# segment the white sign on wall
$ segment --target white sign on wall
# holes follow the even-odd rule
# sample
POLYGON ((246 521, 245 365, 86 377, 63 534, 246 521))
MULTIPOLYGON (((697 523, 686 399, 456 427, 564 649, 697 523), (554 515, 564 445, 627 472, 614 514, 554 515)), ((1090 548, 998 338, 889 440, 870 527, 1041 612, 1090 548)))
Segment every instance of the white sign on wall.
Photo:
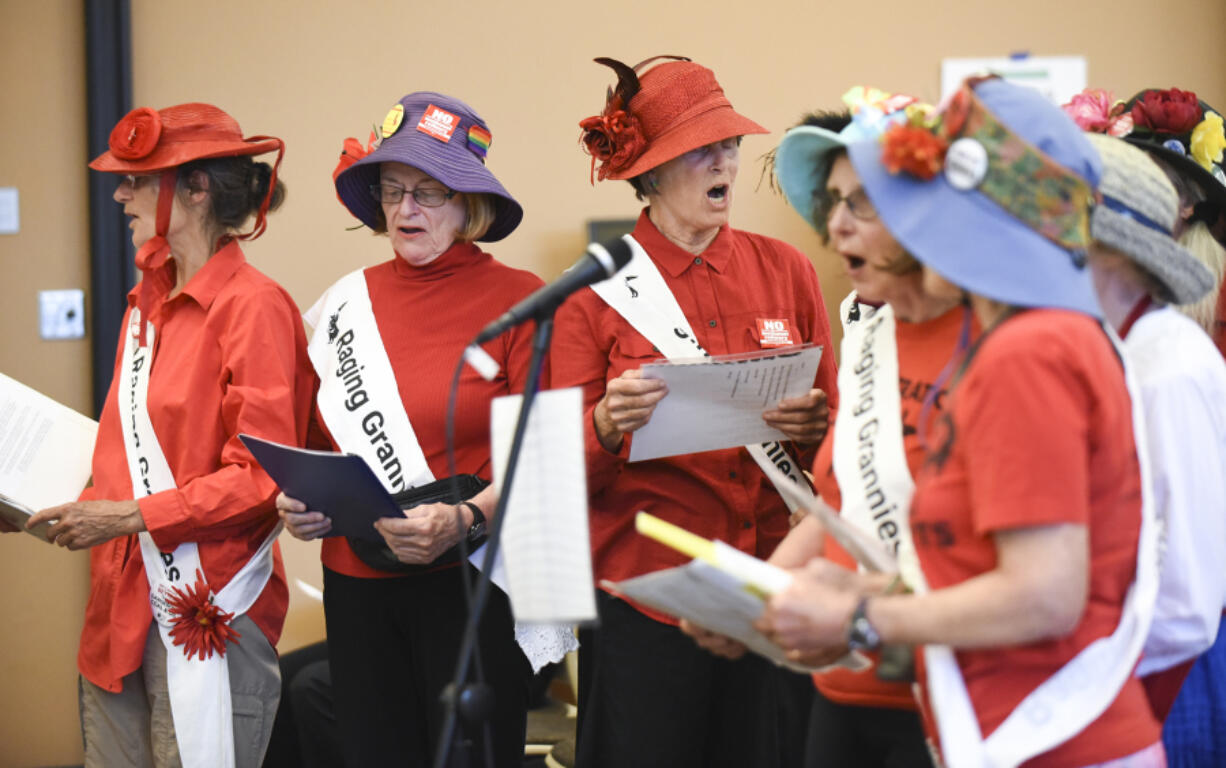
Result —
POLYGON ((1085 56, 1041 56, 1015 55, 1007 57, 963 58, 945 58, 941 64, 941 98, 943 102, 968 76, 990 73, 996 74, 1013 83, 1033 88, 1039 91, 1047 98, 1057 104, 1064 104, 1087 86, 1087 62, 1085 56))

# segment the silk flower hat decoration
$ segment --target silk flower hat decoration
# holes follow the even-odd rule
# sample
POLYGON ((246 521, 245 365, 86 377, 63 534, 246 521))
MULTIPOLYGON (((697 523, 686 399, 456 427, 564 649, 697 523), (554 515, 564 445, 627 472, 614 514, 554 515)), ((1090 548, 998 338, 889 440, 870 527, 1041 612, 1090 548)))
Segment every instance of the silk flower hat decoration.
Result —
POLYGON ((1102 162, 1077 125, 1035 91, 995 79, 971 79, 963 84, 935 120, 919 119, 889 129, 879 141, 858 142, 849 147, 849 156, 882 221, 909 253, 964 289, 1004 303, 1027 307, 1063 308, 1102 317, 1084 254, 1090 243, 1089 219, 1102 162))
POLYGON ((380 129, 381 141, 368 154, 356 140, 347 140, 341 159, 342 170, 334 174, 337 195, 349 211, 371 229, 377 228, 380 204, 371 197, 370 187, 379 183, 379 163, 398 162, 419 169, 452 190, 468 194, 485 193, 494 197, 496 218, 487 232, 476 240, 490 242, 503 239, 516 229, 523 217, 522 208, 484 164, 493 137, 483 119, 464 102, 437 92, 420 91, 406 95, 388 112, 380 129))

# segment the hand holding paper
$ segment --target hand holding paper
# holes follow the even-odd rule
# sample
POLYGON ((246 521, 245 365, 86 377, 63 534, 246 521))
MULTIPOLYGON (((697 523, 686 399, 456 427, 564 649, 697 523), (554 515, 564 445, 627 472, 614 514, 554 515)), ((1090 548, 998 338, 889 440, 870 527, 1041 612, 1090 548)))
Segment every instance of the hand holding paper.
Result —
MULTIPOLYGON (((696 558, 688 565, 656 572, 617 583, 604 582, 603 586, 640 603, 688 621, 701 628, 736 640, 752 651, 781 665, 800 671, 813 671, 814 667, 789 658, 786 652, 753 626, 764 610, 763 597, 786 590, 793 579, 790 573, 741 552, 721 542, 707 540, 642 512, 636 518, 636 527, 643 533, 696 558)), ((867 668, 867 660, 858 654, 849 654, 839 660, 839 664, 854 669, 867 668)))

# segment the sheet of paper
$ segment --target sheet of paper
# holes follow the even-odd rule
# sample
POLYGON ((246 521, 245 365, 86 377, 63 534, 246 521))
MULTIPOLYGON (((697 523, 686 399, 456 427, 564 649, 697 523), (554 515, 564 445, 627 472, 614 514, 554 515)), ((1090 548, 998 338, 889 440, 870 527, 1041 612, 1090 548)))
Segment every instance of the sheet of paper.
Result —
POLYGON ((34 511, 76 500, 91 476, 91 461, 97 430, 97 422, 0 373, 0 493, 34 511))
MULTIPOLYGON (((742 642, 747 648, 779 665, 801 672, 811 672, 816 670, 789 660, 784 651, 755 629, 752 624, 762 613, 764 606, 762 599, 744 588, 745 584, 732 575, 700 560, 695 560, 684 566, 658 571, 616 583, 605 581, 602 585, 633 600, 673 616, 686 619, 699 626, 742 642)), ((867 669, 870 662, 861 654, 852 651, 835 665, 855 670, 867 669)))
POLYGON ((644 377, 662 379, 667 383, 669 392, 657 405, 648 424, 633 434, 629 461, 638 461, 785 439, 785 435, 763 422, 762 413, 774 407, 780 399, 797 397, 806 393, 813 387, 822 351, 820 346, 782 348, 771 353, 717 357, 700 360, 647 364, 641 368, 644 377))
MULTIPOLYGON (((579 388, 541 391, 534 402, 506 509, 501 541, 515 619, 522 623, 577 623, 596 619, 595 598, 591 562, 582 423, 582 396, 579 388)), ((517 395, 497 398, 491 404, 491 435, 495 485, 503 488, 507 460, 523 397, 517 395)))
MULTIPOLYGON (((897 560, 877 538, 863 531, 844 518, 819 497, 807 511, 816 516, 823 526, 855 560, 870 572, 894 573, 898 571, 897 560)), ((807 500, 795 490, 795 486, 774 465, 762 467, 774 486, 787 495, 801 508, 806 508, 807 500)))

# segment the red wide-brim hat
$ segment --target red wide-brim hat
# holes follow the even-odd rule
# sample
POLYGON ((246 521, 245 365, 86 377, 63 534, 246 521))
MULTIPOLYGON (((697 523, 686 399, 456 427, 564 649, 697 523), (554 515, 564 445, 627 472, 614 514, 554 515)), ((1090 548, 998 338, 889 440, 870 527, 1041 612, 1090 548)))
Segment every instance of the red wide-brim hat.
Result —
POLYGON ((156 111, 147 107, 136 108, 123 117, 110 132, 109 149, 88 164, 91 169, 112 173, 152 173, 173 168, 194 160, 232 156, 255 155, 282 150, 284 144, 276 137, 258 136, 244 138, 238 123, 224 111, 212 105, 201 103, 187 103, 156 111))

